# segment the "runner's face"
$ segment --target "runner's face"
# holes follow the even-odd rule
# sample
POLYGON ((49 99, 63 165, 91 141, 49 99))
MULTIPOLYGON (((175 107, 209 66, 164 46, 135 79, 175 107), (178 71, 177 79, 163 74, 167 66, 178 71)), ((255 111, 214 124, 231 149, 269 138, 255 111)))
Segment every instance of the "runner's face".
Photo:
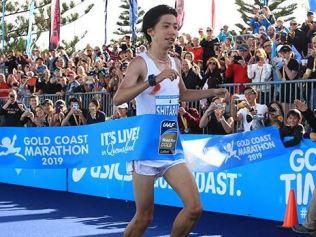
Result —
POLYGON ((176 21, 176 17, 173 15, 164 15, 162 16, 161 16, 159 21, 153 29, 148 29, 148 33, 152 38, 153 43, 155 43, 159 45, 164 49, 171 49, 177 37, 178 33, 178 26, 176 21))

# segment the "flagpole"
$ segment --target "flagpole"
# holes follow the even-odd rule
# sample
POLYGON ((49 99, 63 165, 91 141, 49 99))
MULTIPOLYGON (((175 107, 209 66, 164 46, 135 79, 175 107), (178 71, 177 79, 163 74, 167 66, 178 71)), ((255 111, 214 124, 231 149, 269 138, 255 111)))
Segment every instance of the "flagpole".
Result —
POLYGON ((105 22, 105 33, 104 31, 105 35, 104 43, 106 46, 107 40, 107 19, 108 13, 107 12, 108 4, 108 0, 105 0, 105 11, 104 9, 105 16, 105 20, 104 18, 105 22))

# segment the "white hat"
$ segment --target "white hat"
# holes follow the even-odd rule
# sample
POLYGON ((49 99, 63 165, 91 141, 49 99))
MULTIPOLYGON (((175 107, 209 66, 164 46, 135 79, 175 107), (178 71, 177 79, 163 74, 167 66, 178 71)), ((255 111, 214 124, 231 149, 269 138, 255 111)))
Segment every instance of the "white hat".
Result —
POLYGON ((118 109, 124 109, 124 108, 128 109, 128 104, 127 103, 123 103, 123 104, 117 106, 118 109))

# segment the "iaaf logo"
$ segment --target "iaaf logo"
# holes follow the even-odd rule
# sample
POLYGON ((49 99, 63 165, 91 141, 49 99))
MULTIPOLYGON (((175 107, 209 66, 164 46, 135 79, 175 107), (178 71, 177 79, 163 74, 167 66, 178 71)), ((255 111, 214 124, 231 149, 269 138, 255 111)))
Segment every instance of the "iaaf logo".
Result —
MULTIPOLYGON (((296 197, 297 205, 308 205, 309 199, 311 196, 315 187, 315 184, 312 172, 316 171, 316 164, 315 160, 316 156, 316 148, 310 148, 305 151, 298 149, 293 150, 290 155, 289 160, 290 167, 293 173, 285 174, 280 174, 280 180, 284 181, 285 187, 285 200, 287 203, 288 199, 289 191, 294 188, 296 191, 296 197)), ((306 208, 304 207, 300 209, 300 214, 303 219, 306 217, 306 208)))
POLYGON ((163 122, 162 125, 162 127, 167 128, 172 128, 176 127, 176 122, 163 122))
MULTIPOLYGON (((119 169, 120 163, 114 163, 116 164, 107 165, 92 167, 90 169, 90 174, 92 178, 99 179, 113 179, 113 178, 119 181, 131 181, 133 176, 129 175, 124 175, 119 172, 119 169)), ((75 168, 72 171, 72 178, 74 182, 79 182, 84 176, 87 170, 87 168, 83 168, 79 169, 75 168)))
POLYGON ((1 150, 6 150, 0 152, 0 156, 4 156, 13 155, 17 157, 26 161, 26 158, 22 155, 20 154, 21 148, 19 147, 15 147, 15 144, 17 137, 15 134, 12 139, 8 137, 4 137, 1 141, 1 145, 0 146, 1 150))

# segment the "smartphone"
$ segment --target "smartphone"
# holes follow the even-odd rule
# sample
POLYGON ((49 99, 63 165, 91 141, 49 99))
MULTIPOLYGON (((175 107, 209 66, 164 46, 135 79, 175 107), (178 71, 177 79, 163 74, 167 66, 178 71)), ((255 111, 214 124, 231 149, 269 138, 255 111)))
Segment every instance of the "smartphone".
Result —
POLYGON ((79 104, 77 103, 73 103, 72 107, 74 110, 78 110, 79 108, 79 104))

